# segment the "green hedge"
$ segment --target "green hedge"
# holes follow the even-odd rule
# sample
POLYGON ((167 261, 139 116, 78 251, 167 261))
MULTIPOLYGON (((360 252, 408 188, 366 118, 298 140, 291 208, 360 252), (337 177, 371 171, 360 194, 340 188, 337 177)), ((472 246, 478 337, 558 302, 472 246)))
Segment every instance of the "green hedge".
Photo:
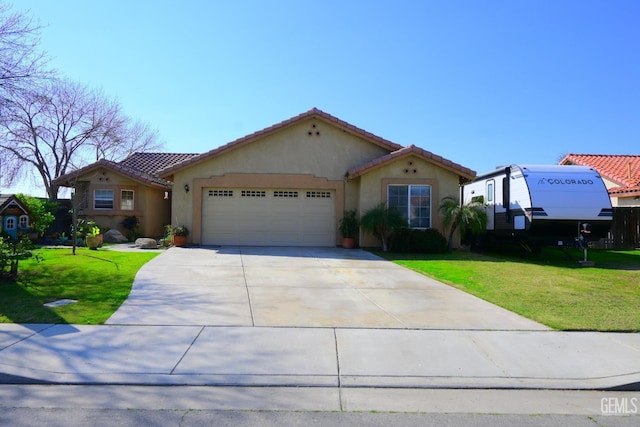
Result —
POLYGON ((427 229, 423 230, 404 228, 395 231, 392 237, 390 251, 398 253, 443 253, 447 252, 447 242, 445 237, 436 229, 427 229))

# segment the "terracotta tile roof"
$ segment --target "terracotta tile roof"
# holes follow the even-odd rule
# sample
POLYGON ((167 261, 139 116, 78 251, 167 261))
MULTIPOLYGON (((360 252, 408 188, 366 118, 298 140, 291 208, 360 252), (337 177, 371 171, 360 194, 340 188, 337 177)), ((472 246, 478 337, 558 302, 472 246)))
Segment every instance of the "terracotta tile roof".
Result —
POLYGON ((54 185, 73 187, 76 177, 86 174, 101 167, 112 170, 123 175, 147 185, 163 187, 168 189, 171 188, 171 183, 148 173, 111 161, 101 159, 101 160, 63 175, 53 181, 54 185))
POLYGON ((153 153, 135 152, 119 163, 120 165, 134 169, 141 172, 156 176, 163 169, 180 163, 191 158, 198 156, 199 154, 193 153, 189 154, 185 153, 153 153))
POLYGON ((286 120, 245 136, 185 161, 179 164, 168 167, 161 172, 159 176, 167 176, 172 174, 176 171, 188 166, 198 163, 226 152, 240 147, 285 128, 289 127, 307 119, 316 118, 332 124, 347 132, 365 139, 392 152, 401 149, 402 146, 375 135, 316 108, 314 108, 305 112, 286 120))
POLYGON ((54 185, 67 186, 73 186, 73 182, 77 176, 85 174, 101 167, 107 168, 147 185, 158 186, 169 189, 172 184, 158 176, 159 171, 167 167, 189 159, 199 154, 179 153, 147 153, 137 152, 118 163, 102 159, 96 162, 68 173, 60 177, 53 181, 54 185))
POLYGON ((383 166, 404 157, 411 155, 417 156, 425 160, 457 174, 467 179, 471 179, 476 176, 476 172, 428 151, 413 145, 410 145, 393 152, 387 155, 376 159, 363 165, 350 169, 347 173, 348 178, 355 178, 364 174, 372 170, 383 166))
POLYGON ((608 189, 610 194, 619 194, 633 192, 640 192, 640 155, 607 155, 585 154, 568 154, 561 160, 560 164, 573 164, 594 167, 601 175, 601 176, 620 185, 621 186, 608 189))

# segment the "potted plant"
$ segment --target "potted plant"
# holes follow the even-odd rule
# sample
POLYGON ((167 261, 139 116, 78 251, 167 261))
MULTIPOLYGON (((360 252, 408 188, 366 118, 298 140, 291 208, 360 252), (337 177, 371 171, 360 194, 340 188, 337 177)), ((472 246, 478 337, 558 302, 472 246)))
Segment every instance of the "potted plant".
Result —
POLYGON ((186 246, 187 242, 187 237, 189 234, 189 230, 184 226, 178 226, 172 228, 173 242, 174 246, 181 247, 186 246))
POLYGON ((340 221, 339 229, 341 234, 343 238, 342 243, 343 248, 347 249, 351 249, 355 247, 355 240, 359 230, 359 222, 356 210, 349 210, 344 212, 343 218, 340 221))
POLYGON ((87 246, 92 250, 97 250, 98 247, 102 245, 103 241, 103 237, 99 228, 94 221, 90 221, 86 223, 85 229, 86 233, 85 241, 87 246))

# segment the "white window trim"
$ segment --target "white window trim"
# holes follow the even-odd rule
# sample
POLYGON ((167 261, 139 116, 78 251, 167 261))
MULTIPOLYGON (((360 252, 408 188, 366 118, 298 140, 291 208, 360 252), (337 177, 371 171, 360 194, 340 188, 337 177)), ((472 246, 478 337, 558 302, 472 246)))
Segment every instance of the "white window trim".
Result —
POLYGON ((120 210, 127 211, 131 211, 135 210, 135 190, 131 189, 121 189, 120 194, 120 210), (123 196, 122 198, 124 192, 130 192, 132 195, 131 204, 131 208, 125 208, 123 202, 123 196))
POLYGON ((30 226, 29 218, 28 215, 21 215, 18 220, 18 227, 22 229, 28 229, 30 226), (23 221, 24 219, 24 223, 23 225, 23 221))
POLYGON ((17 226, 17 222, 15 217, 7 217, 5 221, 6 229, 9 230, 15 230, 17 226))
POLYGON ((407 216, 407 226, 412 229, 423 230, 433 228, 433 206, 432 202, 433 198, 433 186, 429 184, 402 184, 388 184, 387 189, 387 206, 389 206, 389 188, 393 186, 396 187, 407 187, 407 198, 408 196, 407 205, 407 212, 402 213, 407 216), (410 221, 411 223, 411 218, 409 210, 411 209, 411 187, 429 187, 429 223, 427 227, 412 227, 410 221))

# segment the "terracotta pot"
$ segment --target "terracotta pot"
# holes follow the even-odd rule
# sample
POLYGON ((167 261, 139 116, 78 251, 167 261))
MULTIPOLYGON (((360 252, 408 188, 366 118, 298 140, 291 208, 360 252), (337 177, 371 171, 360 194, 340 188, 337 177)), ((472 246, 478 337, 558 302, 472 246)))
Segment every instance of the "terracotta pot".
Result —
POLYGON ((86 236, 85 240, 87 247, 88 247, 93 250, 97 250, 98 246, 100 246, 101 242, 101 235, 97 235, 95 236, 86 236))
POLYGON ((187 236, 183 236, 173 235, 173 242, 174 246, 179 247, 183 247, 187 245, 187 236))
POLYGON ((343 237, 342 241, 342 245, 344 249, 351 249, 355 248, 355 238, 349 238, 343 237))

